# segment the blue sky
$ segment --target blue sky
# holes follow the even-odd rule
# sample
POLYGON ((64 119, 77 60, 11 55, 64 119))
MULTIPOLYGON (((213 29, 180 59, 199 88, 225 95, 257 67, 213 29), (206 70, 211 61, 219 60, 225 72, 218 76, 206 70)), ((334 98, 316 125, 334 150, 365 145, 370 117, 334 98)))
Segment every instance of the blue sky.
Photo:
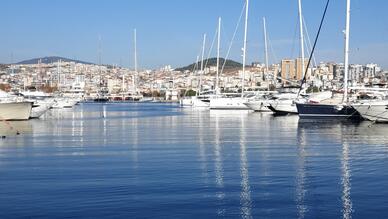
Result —
MULTIPOLYGON (((10 63, 12 55, 15 62, 26 59, 54 55, 94 62, 98 61, 98 39, 100 34, 102 41, 102 61, 107 64, 120 64, 126 67, 133 66, 133 29, 136 28, 138 33, 138 59, 141 68, 157 68, 168 64, 177 67, 194 62, 200 50, 203 32, 209 35, 208 46, 212 41, 219 16, 223 17, 221 55, 225 56, 234 30, 244 4, 244 0, 77 0, 2 0, 2 11, 0 15, 0 22, 2 29, 0 36, 0 63, 10 63)), ((297 29, 297 0, 250 0, 248 48, 248 61, 263 61, 263 42, 262 17, 266 16, 268 33, 272 47, 270 51, 270 63, 277 63, 282 58, 295 58, 299 53, 297 29)), ((388 0, 352 0, 351 41, 350 63, 364 63, 375 62, 388 69, 388 0)), ((344 29, 346 0, 332 0, 317 48, 316 55, 318 61, 334 61, 341 62, 343 58, 343 37, 342 30, 344 29)), ((315 35, 326 0, 302 0, 304 15, 312 41, 315 35)), ((241 53, 243 30, 241 24, 231 52, 230 58, 241 62, 241 53)), ((214 49, 211 56, 215 56, 214 49)))

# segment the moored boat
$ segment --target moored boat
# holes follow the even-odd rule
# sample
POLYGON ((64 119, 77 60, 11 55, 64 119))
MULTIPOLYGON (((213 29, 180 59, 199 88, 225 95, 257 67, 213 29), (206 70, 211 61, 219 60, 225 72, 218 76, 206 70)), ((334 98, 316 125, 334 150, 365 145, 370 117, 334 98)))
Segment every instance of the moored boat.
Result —
POLYGON ((365 119, 376 122, 382 122, 387 123, 388 121, 388 100, 377 100, 379 101, 374 101, 360 102, 352 104, 353 108, 358 111, 359 114, 365 119))
POLYGON ((4 121, 11 120, 28 120, 30 116, 32 108, 32 103, 30 102, 4 102, 0 103, 0 120, 4 121))

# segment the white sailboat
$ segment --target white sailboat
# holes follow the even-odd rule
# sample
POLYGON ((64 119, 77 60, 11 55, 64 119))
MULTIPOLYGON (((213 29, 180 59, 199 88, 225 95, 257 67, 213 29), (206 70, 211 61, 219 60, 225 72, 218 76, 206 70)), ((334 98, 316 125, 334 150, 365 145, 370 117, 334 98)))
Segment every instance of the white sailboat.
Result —
MULTIPOLYGON (((297 108, 296 103, 295 103, 298 97, 297 93, 294 95, 290 95, 290 99, 286 98, 282 98, 276 99, 278 100, 271 104, 269 108, 276 114, 297 114, 298 112, 297 108)), ((305 69, 305 60, 304 41, 303 20, 302 5, 301 0, 298 0, 298 7, 299 25, 300 47, 300 51, 302 66, 303 77, 304 77, 305 69)))
MULTIPOLYGON (((268 92, 261 92, 256 94, 255 98, 251 99, 244 103, 245 105, 256 112, 270 112, 272 111, 268 108, 270 105, 270 101, 269 99, 271 95, 270 88, 269 78, 268 76, 269 68, 268 55, 267 42, 266 21, 264 16, 263 18, 264 39, 265 51, 265 60, 266 66, 264 75, 267 75, 266 78, 268 85, 268 92)), ((276 80, 276 76, 274 76, 275 81, 276 80)))
POLYGON ((239 97, 227 97, 227 96, 211 98, 210 101, 210 109, 213 110, 217 109, 228 110, 249 110, 251 109, 244 104, 247 100, 244 95, 245 81, 246 56, 247 44, 248 19, 249 7, 249 0, 246 0, 245 11, 245 19, 244 36, 243 57, 242 77, 241 82, 242 83, 241 87, 241 96, 239 97))
MULTIPOLYGON (((217 39, 217 59, 216 82, 214 87, 215 87, 214 91, 202 91, 202 75, 204 72, 204 58, 206 39, 206 35, 205 33, 203 37, 202 52, 201 59, 200 76, 199 85, 197 90, 197 95, 189 98, 184 98, 180 100, 181 106, 188 106, 196 108, 209 108, 211 100, 211 99, 216 98, 219 92, 219 74, 220 60, 220 56, 221 24, 221 18, 220 16, 218 20, 217 39)), ((197 59, 197 64, 198 62, 198 57, 197 59)))
POLYGON ((347 0, 346 6, 345 45, 344 63, 345 67, 344 74, 344 94, 342 100, 339 98, 334 98, 328 99, 319 103, 297 103, 298 113, 301 118, 332 118, 355 119, 360 119, 360 114, 349 104, 348 91, 348 85, 349 63, 349 47, 350 25, 350 0, 347 0))

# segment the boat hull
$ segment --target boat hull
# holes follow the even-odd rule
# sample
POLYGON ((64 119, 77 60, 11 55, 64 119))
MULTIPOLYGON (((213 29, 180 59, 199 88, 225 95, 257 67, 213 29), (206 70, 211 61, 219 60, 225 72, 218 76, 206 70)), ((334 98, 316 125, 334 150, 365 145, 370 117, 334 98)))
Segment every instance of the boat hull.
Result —
POLYGON ((40 117, 48 111, 54 104, 54 102, 45 102, 37 101, 37 103, 33 104, 33 106, 31 112, 30 118, 35 119, 40 117))
POLYGON ((354 104, 353 106, 360 114, 363 118, 371 121, 387 123, 388 121, 388 101, 386 102, 382 101, 384 102, 366 103, 354 104))
POLYGON ((0 103, 0 120, 28 120, 30 116, 32 108, 32 103, 30 102, 17 102, 13 103, 0 103))
POLYGON ((214 99, 210 99, 210 109, 213 110, 250 110, 250 108, 245 105, 246 99, 242 98, 212 98, 214 99))
POLYGON ((276 101, 272 103, 268 106, 269 109, 274 112, 275 115, 283 115, 294 114, 298 114, 298 112, 296 106, 296 105, 293 100, 284 100, 280 101, 276 101))
POLYGON ((244 103, 245 105, 256 112, 271 112, 271 110, 265 105, 264 101, 252 101, 244 103))
POLYGON ((325 104, 305 103, 296 103, 296 105, 298 112, 300 118, 311 118, 334 119, 360 119, 361 117, 359 113, 351 106, 338 104, 325 104))

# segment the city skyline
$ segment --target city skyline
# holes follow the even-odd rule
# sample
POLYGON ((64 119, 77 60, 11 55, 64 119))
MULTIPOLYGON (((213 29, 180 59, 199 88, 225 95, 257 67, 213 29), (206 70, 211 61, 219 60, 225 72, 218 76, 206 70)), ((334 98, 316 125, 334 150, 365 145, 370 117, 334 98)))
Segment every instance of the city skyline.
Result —
MULTIPOLYGON (((57 1, 40 0, 32 2, 20 0, 12 1, 3 2, 4 12, 0 16, 4 32, 0 37, 1 43, 0 63, 18 62, 27 59, 48 56, 60 56, 89 62, 98 63, 99 36, 101 35, 102 63, 133 68, 133 29, 137 28, 138 38, 138 56, 140 68, 156 68, 166 65, 180 67, 195 62, 200 50, 203 33, 207 33, 208 37, 207 45, 208 50, 215 34, 218 16, 223 18, 221 56, 225 57, 231 39, 245 1, 243 0, 225 2, 221 0, 205 1, 180 1, 176 0, 158 1, 125 1, 121 0, 109 1, 57 1)), ((279 63, 282 58, 296 58, 299 53, 299 45, 297 30, 297 0, 287 1, 277 0, 269 2, 251 0, 250 9, 247 58, 249 62, 258 61, 263 62, 263 42, 262 17, 266 16, 268 33, 272 47, 270 51, 270 63, 279 63)), ((386 61, 388 56, 385 52, 388 48, 388 42, 386 42, 388 16, 384 12, 388 5, 386 1, 378 0, 371 3, 364 0, 353 0, 352 5, 350 52, 350 62, 364 64, 372 62, 388 68, 386 61)), ((318 61, 343 62, 343 34, 345 15, 345 1, 331 1, 315 55, 318 61)), ((318 26, 326 0, 312 1, 302 1, 305 21, 312 41, 318 26)), ((234 41, 229 59, 240 61, 242 42, 242 23, 234 41)), ((210 57, 215 57, 215 48, 213 48, 210 57)))

